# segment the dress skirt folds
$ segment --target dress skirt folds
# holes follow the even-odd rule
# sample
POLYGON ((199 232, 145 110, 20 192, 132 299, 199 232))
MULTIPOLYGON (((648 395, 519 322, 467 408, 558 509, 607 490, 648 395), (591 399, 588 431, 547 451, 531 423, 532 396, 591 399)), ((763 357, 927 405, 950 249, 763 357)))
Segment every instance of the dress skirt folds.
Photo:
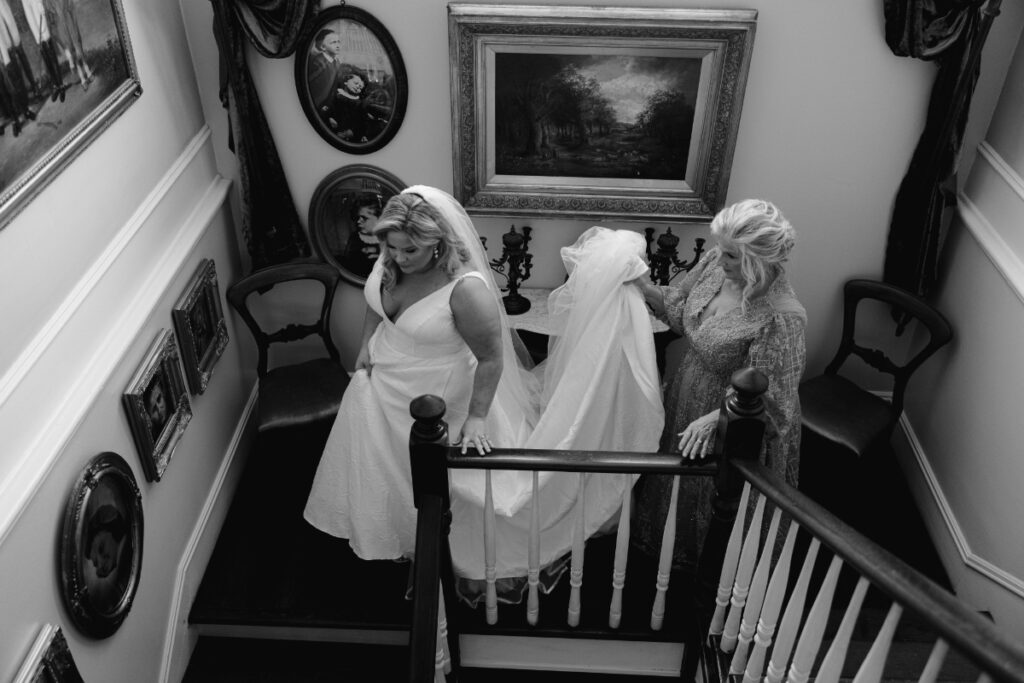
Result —
MULTIPOLYGON (((496 447, 652 452, 656 450, 664 421, 650 319, 638 288, 622 284, 646 273, 643 238, 637 233, 594 227, 561 253, 571 277, 548 301, 553 335, 548 361, 523 380, 523 368, 507 361, 487 419, 487 432, 496 447), (530 386, 527 396, 513 386, 530 386)), ((381 304, 381 266, 377 263, 364 289, 368 306, 383 318, 368 344, 373 372, 358 371, 348 387, 317 472, 305 511, 306 520, 323 531, 348 540, 356 554, 365 559, 395 559, 412 556, 415 544, 415 517, 409 461, 410 400, 425 393, 441 396, 447 404, 446 420, 455 435, 466 418, 476 361, 455 327, 449 299, 461 278, 477 277, 494 286, 489 274, 470 271, 409 307, 395 320, 388 319, 381 304)), ((495 471, 492 476, 496 517, 497 578, 526 576, 533 480, 530 472, 495 471)), ((483 531, 484 472, 477 470, 452 470, 451 479, 453 522, 449 537, 456 573, 465 580, 485 578, 483 531)), ((541 565, 553 564, 571 549, 574 523, 572 513, 581 481, 578 473, 540 473, 541 565)), ((618 513, 624 492, 636 481, 632 475, 585 475, 585 532, 588 537, 618 513)))

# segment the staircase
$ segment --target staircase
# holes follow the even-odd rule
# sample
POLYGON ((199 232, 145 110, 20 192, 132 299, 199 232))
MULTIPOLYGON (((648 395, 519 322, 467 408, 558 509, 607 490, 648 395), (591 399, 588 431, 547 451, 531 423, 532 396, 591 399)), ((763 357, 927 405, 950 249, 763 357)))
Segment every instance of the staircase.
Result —
MULTIPOLYGON (((306 524, 301 516, 318 457, 331 423, 264 435, 251 456, 190 614, 189 621, 200 637, 184 679, 186 683, 213 681, 398 681, 406 679, 412 601, 407 599, 409 564, 386 561, 365 562, 353 556, 346 542, 323 534, 306 524)), ((614 632, 606 626, 614 537, 589 541, 585 563, 583 614, 579 628, 565 626, 568 578, 549 596, 542 596, 540 624, 527 627, 524 606, 500 606, 498 625, 487 626, 481 609, 462 608, 456 617, 462 631, 463 682, 521 680, 524 668, 543 669, 529 672, 530 681, 593 682, 652 681, 678 671, 682 651, 683 619, 672 603, 684 603, 685 578, 672 577, 665 627, 658 634, 650 631, 648 624, 655 572, 653 561, 635 552, 629 558, 629 577, 651 577, 651 581, 627 582, 622 625, 614 632), (571 666, 594 668, 604 673, 567 673, 571 666), (643 663, 645 675, 637 675, 633 662, 643 663)), ((935 579, 946 580, 933 550, 906 542, 927 537, 915 510, 877 510, 891 550, 913 549, 917 557, 902 557, 935 579)), ((920 671, 935 638, 905 617, 897 636, 899 653, 885 680, 904 680, 898 662, 907 661, 909 671, 920 671)), ((946 664, 939 680, 977 680, 977 670, 959 659, 946 664)), ((870 596, 864 619, 884 618, 883 602, 870 596)), ((893 492, 885 498, 891 506, 908 506, 909 496, 893 492)), ((852 649, 867 649, 868 643, 855 643, 852 649)))

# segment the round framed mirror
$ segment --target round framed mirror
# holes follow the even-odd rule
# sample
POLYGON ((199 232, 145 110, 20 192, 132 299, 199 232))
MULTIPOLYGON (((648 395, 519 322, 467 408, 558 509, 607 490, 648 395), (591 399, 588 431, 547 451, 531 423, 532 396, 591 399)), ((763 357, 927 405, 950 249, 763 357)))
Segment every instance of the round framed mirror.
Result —
POLYGON ((391 197, 400 192, 407 186, 395 176, 377 167, 362 164, 347 166, 332 172, 320 182, 311 200, 308 224, 314 249, 323 260, 337 267, 346 281, 362 287, 380 252, 380 247, 372 232, 384 206, 391 197))
POLYGON ((140 490, 131 469, 125 460, 116 453, 105 452, 93 458, 80 473, 67 502, 62 537, 60 565, 64 602, 75 624, 83 633, 96 638, 105 638, 116 631, 129 611, 138 586, 141 571, 143 532, 143 514, 140 490))

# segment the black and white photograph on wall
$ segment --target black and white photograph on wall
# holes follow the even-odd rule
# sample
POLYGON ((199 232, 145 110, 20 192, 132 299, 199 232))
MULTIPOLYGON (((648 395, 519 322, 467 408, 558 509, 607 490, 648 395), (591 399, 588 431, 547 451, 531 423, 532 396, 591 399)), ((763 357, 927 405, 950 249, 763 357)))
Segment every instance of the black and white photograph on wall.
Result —
POLYGON ((146 476, 148 481, 159 481, 167 467, 175 448, 192 416, 192 411, 188 393, 181 371, 179 350, 171 330, 162 330, 153 344, 122 397, 125 410, 146 476))
POLYGON ((59 625, 46 623, 40 630, 13 683, 83 683, 83 679, 75 663, 62 630, 59 625))
POLYGON ((119 0, 0 0, 0 229, 11 220, 49 181, 142 93, 119 0))
POLYGON ((396 43, 383 25, 369 13, 349 5, 327 8, 319 14, 313 28, 297 49, 295 64, 296 87, 301 104, 313 128, 330 144, 348 153, 363 154, 378 150, 389 142, 397 132, 404 117, 408 93, 408 85, 404 64, 396 43))
POLYGON ((215 262, 211 259, 204 259, 198 266, 189 283, 171 311, 177 335, 186 377, 192 394, 200 394, 205 392, 215 365, 225 350, 229 338, 220 298, 215 262))
POLYGON ((310 206, 309 226, 315 251, 325 261, 337 267, 346 281, 361 286, 365 281, 380 254, 380 245, 372 233, 383 208, 389 199, 407 187, 401 180, 380 168, 359 164, 344 167, 333 172, 324 178, 315 190, 310 206))
POLYGON ((98 638, 107 637, 117 630, 130 609, 138 584, 141 568, 143 533, 141 494, 134 476, 126 461, 116 453, 104 452, 93 458, 80 473, 67 503, 62 538, 60 568, 65 604, 75 623, 85 634, 98 638))

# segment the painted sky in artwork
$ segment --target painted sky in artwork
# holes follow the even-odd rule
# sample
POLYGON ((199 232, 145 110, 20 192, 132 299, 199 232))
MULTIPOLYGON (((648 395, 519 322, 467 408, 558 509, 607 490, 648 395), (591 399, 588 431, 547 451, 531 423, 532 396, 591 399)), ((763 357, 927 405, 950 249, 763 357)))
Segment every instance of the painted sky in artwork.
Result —
POLYGON ((588 78, 594 78, 600 85, 601 93, 610 101, 619 121, 628 124, 634 123, 650 97, 660 90, 679 91, 695 94, 699 83, 700 60, 692 58, 679 58, 614 55, 600 56, 584 57, 577 62, 580 74, 588 78))

